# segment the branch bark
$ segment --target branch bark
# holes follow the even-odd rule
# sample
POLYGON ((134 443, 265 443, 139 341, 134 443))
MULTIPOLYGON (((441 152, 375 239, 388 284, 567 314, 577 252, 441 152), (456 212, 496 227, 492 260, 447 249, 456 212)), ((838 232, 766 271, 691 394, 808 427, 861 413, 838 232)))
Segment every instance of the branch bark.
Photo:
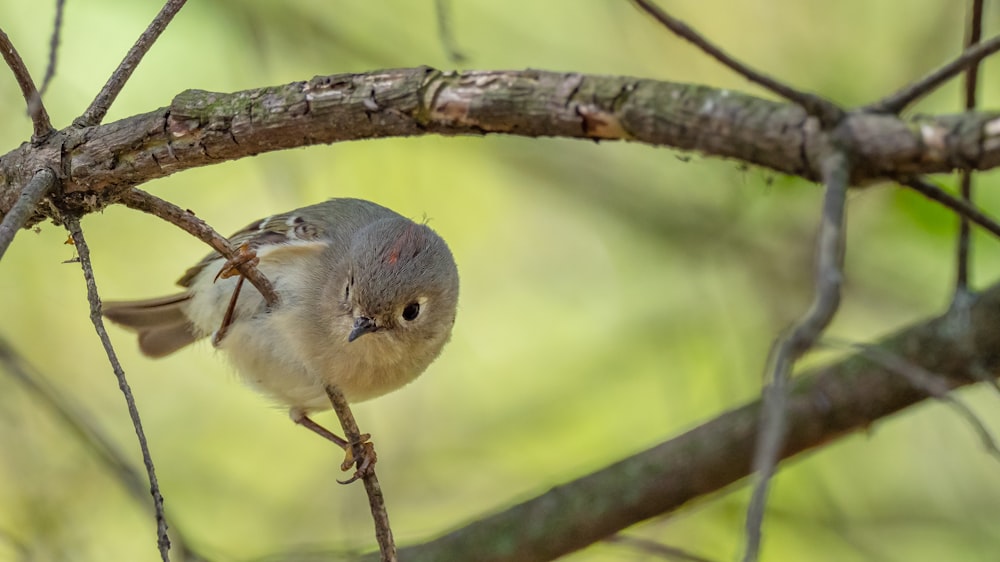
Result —
MULTIPOLYGON (((678 437, 574 481, 556 487, 542 495, 468 525, 430 542, 400 549, 399 558, 411 562, 466 559, 473 553, 478 562, 520 561, 525 562, 551 560, 584 547, 636 523, 676 510, 688 502, 724 488, 750 475, 762 404, 760 400, 723 414, 678 437)), ((785 459, 832 442, 928 398, 927 393, 882 361, 874 361, 863 351, 839 363, 801 375, 792 380, 787 401, 787 433, 780 457, 785 459)), ((1000 283, 976 297, 969 310, 967 330, 956 331, 954 319, 947 315, 917 324, 879 342, 880 355, 886 353, 938 375, 942 390, 949 390, 976 382, 979 371, 1000 376, 1000 283)))
MULTIPOLYGON (((727 90, 637 78, 537 71, 485 71, 445 72, 425 67, 317 77, 309 81, 226 94, 189 90, 176 96, 170 106, 104 125, 60 131, 35 150, 26 145, 0 157, 0 213, 7 213, 26 169, 53 168, 65 189, 57 204, 75 213, 93 212, 117 201, 127 188, 180 171, 275 150, 361 139, 432 134, 457 135, 511 134, 532 137, 550 136, 600 140, 625 140, 725 157, 813 180, 820 179, 819 161, 827 141, 817 122, 796 105, 770 101, 727 90)), ((1000 165, 1000 112, 981 112, 902 119, 893 115, 850 112, 843 125, 855 156, 852 186, 909 175, 950 172, 956 169, 986 170, 1000 165)), ((29 225, 45 218, 45 210, 39 208, 29 225)))

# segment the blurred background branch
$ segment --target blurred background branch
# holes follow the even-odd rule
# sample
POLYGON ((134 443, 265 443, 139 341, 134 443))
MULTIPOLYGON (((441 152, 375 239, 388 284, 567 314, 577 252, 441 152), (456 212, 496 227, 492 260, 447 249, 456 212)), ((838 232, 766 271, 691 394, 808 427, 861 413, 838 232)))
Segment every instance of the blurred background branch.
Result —
MULTIPOLYGON (((751 473, 761 411, 768 404, 758 400, 724 414, 662 444, 576 480, 558 486, 544 494, 424 544, 401 548, 400 559, 418 561, 457 560, 474 551, 479 562, 550 561, 647 519, 667 514, 698 498, 716 493, 751 473)), ((813 448, 830 444, 851 432, 870 428, 882 419, 928 398, 941 398, 946 391, 978 382, 972 371, 982 368, 996 378, 1000 371, 1000 284, 978 295, 970 311, 972 320, 969 332, 953 333, 943 328, 953 321, 948 315, 917 324, 835 364, 796 376, 786 399, 786 436, 779 457, 786 459, 813 448), (962 353, 970 341, 977 353, 971 357, 962 353)), ((992 443, 984 443, 984 451, 991 456, 996 451, 992 443)), ((981 433, 978 422, 970 427, 981 433)))

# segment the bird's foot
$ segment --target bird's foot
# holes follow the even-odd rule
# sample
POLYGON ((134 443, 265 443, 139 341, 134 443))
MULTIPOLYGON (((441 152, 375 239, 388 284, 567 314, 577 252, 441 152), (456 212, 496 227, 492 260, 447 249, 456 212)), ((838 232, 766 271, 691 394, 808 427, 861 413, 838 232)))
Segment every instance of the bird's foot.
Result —
POLYGON ((250 264, 255 266, 259 264, 259 259, 255 251, 248 242, 244 242, 235 251, 232 258, 228 259, 221 267, 214 280, 224 279, 240 275, 239 268, 244 265, 250 264))
POLYGON ((360 441, 351 444, 345 448, 345 458, 341 465, 341 469, 346 472, 350 470, 352 466, 356 467, 354 474, 348 479, 344 481, 338 480, 338 483, 346 485, 372 474, 374 470, 374 466, 377 461, 377 456, 373 444, 370 440, 370 434, 360 434, 360 441), (361 453, 360 457, 356 457, 355 452, 355 446, 361 447, 361 453))
POLYGON ((341 465, 341 469, 346 472, 351 470, 352 466, 356 467, 354 474, 345 481, 337 480, 342 484, 349 484, 373 473, 377 457, 374 447, 370 439, 370 434, 362 434, 357 442, 351 443, 326 429, 298 410, 294 409, 289 413, 293 421, 332 442, 345 451, 345 458, 341 465), (355 445, 361 448, 361 456, 356 456, 354 452, 355 445))

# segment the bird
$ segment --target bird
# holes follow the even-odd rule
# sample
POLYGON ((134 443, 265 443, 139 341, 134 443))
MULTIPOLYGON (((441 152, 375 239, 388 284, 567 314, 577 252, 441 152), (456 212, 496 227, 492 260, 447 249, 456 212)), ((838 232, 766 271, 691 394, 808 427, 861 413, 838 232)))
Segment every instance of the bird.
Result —
MULTIPOLYGON (((336 198, 255 221, 228 239, 271 282, 280 300, 270 308, 262 295, 251 287, 241 291, 242 279, 235 271, 236 264, 214 251, 192 267, 176 282, 185 290, 170 296, 134 301, 104 302, 103 315, 113 322, 138 334, 139 350, 148 357, 159 359, 211 335, 213 344, 227 356, 243 380, 288 409, 291 420, 333 441, 346 451, 344 471, 353 463, 352 445, 310 419, 309 414, 332 408, 326 386, 336 387, 350 403, 379 397, 414 380, 437 358, 450 338, 457 311, 460 277, 449 246, 434 230, 373 202, 351 198, 336 198)), ((363 468, 360 458, 353 480, 364 475, 374 461, 374 450, 363 468)))

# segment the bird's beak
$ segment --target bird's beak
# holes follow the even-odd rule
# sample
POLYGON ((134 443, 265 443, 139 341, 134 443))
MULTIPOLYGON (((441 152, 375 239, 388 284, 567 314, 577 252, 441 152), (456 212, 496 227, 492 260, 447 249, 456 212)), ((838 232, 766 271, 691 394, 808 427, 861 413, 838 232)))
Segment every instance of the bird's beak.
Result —
POLYGON ((361 316, 356 318, 351 331, 348 337, 348 342, 352 342, 358 338, 365 334, 374 332, 379 329, 374 320, 365 316, 361 316))

